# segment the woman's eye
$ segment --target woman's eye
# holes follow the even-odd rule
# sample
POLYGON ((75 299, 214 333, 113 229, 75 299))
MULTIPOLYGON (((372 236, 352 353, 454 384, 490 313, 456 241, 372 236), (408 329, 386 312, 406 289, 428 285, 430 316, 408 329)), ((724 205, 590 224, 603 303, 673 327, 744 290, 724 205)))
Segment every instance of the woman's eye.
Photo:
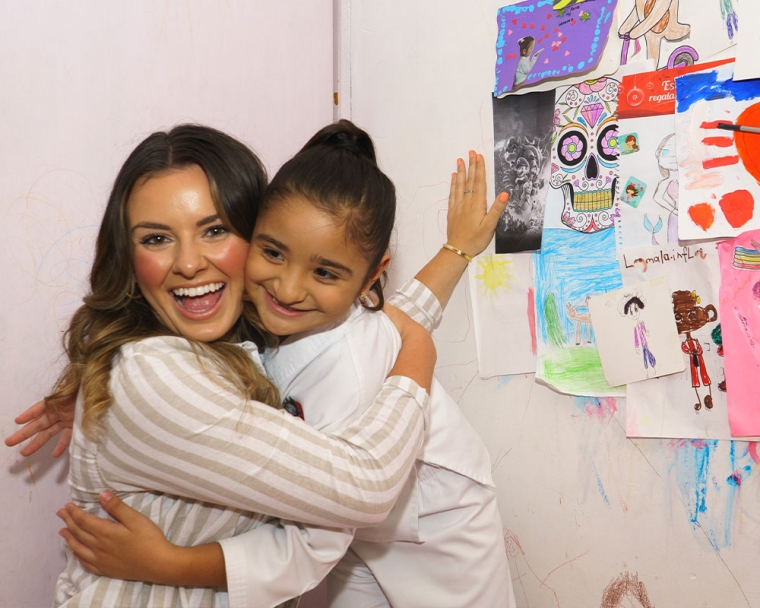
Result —
POLYGON ((140 239, 140 244, 146 246, 156 246, 165 244, 168 240, 165 235, 155 234, 150 234, 140 239))
POLYGON ((216 225, 212 226, 207 229, 207 233, 209 236, 216 237, 223 236, 229 234, 230 230, 226 226, 219 224, 221 225, 216 225))

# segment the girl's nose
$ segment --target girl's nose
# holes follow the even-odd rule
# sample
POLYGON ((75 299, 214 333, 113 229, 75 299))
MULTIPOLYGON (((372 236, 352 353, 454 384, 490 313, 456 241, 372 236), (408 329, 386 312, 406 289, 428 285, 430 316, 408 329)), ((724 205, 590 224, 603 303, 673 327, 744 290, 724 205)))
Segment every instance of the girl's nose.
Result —
POLYGON ((288 305, 299 303, 305 298, 304 294, 303 281, 298 272, 284 272, 279 279, 275 296, 279 302, 288 305))

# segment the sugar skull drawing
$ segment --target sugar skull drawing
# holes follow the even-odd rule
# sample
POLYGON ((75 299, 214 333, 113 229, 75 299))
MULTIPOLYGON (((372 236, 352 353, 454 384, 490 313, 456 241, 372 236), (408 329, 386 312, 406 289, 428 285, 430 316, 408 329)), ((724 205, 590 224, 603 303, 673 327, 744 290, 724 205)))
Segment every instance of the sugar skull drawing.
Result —
POLYGON ((619 147, 618 143, 617 106, 619 82, 609 77, 570 86, 558 100, 552 143, 551 187, 562 190, 564 198, 562 222, 569 227, 580 232, 592 233, 612 227, 614 219, 613 205, 616 188, 619 147))

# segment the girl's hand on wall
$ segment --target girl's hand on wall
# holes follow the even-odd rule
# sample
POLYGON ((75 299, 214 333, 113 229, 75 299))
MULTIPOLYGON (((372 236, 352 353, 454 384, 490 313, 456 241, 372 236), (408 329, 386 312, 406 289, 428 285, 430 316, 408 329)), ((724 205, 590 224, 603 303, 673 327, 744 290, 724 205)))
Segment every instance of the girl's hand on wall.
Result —
POLYGON ((22 455, 27 457, 35 453, 61 432, 57 445, 51 455, 56 458, 65 453, 70 443, 74 417, 75 395, 69 400, 58 404, 55 411, 46 408, 44 400, 38 402, 14 419, 15 423, 26 425, 5 439, 5 444, 10 447, 17 445, 28 439, 33 439, 21 451, 22 455))
POLYGON ((457 159, 457 172, 452 174, 447 217, 447 242, 473 257, 481 253, 488 245, 493 237, 499 218, 505 209, 509 198, 508 194, 503 192, 498 196, 489 211, 486 199, 487 191, 485 162, 482 155, 470 150, 468 168, 462 159, 457 159))

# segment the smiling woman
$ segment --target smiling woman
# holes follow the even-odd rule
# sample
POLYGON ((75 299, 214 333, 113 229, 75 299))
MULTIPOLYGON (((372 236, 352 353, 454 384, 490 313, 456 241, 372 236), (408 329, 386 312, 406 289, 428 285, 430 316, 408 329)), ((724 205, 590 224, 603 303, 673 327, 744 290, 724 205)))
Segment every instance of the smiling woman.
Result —
POLYGON ((142 294, 167 328, 188 338, 206 342, 216 340, 226 335, 242 313, 243 280, 242 271, 248 250, 248 241, 232 231, 216 211, 205 173, 197 164, 185 168, 173 169, 143 181, 132 191, 127 204, 127 213, 132 242, 136 280, 142 294))

